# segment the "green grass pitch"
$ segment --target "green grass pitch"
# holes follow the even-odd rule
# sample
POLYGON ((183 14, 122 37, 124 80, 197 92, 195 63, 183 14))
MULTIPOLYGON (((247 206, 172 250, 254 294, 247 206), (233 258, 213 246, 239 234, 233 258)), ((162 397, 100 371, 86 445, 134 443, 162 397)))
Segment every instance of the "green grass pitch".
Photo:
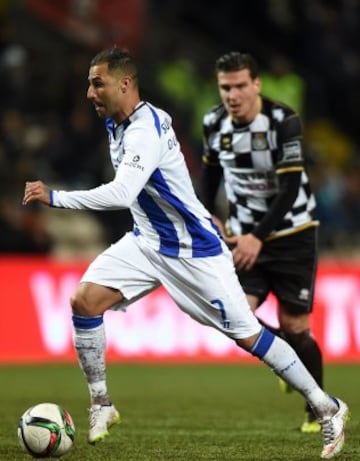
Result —
MULTIPOLYGON (((73 449, 61 459, 76 461, 216 461, 310 461, 319 459, 321 448, 321 438, 319 434, 302 435, 298 429, 303 417, 303 400, 297 393, 286 395, 279 391, 277 379, 265 366, 237 364, 225 365, 203 364, 189 365, 160 365, 114 364, 108 367, 108 386, 113 401, 118 407, 122 416, 122 424, 112 429, 110 437, 93 448, 86 443, 87 425, 88 392, 81 370, 75 365, 0 366, 1 390, 0 421, 0 461, 28 461, 33 458, 23 453, 17 441, 17 424, 21 415, 28 407, 41 402, 50 401, 64 406, 72 414, 76 427, 76 436, 73 449)), ((338 460, 360 460, 360 435, 359 426, 360 392, 360 373, 358 365, 326 365, 325 378, 327 390, 348 402, 352 415, 346 435, 346 445, 338 460)))

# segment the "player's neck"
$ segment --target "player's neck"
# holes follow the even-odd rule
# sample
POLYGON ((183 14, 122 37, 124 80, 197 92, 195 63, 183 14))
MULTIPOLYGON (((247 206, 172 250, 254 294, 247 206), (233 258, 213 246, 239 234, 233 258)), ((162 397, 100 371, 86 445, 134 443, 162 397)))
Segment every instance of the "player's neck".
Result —
POLYGON ((261 95, 258 95, 254 105, 249 113, 246 118, 247 119, 246 121, 247 123, 251 123, 261 111, 262 109, 262 100, 260 96, 261 95))
POLYGON ((129 118, 137 109, 140 106, 142 102, 139 97, 139 96, 132 98, 122 107, 113 119, 115 121, 116 125, 120 125, 123 121, 129 118))

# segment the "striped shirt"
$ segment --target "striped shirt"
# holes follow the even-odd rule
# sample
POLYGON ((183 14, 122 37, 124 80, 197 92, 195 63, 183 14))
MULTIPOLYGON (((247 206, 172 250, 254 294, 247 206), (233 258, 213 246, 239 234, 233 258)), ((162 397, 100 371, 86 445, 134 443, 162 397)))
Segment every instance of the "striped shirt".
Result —
POLYGON ((269 211, 272 203, 279 193, 279 177, 284 173, 301 172, 301 179, 296 198, 290 208, 266 237, 271 238, 289 234, 319 224, 315 219, 315 201, 304 166, 302 129, 299 117, 292 109, 285 105, 262 96, 262 109, 250 124, 236 125, 226 111, 223 105, 217 106, 205 114, 203 122, 204 130, 204 150, 203 161, 207 168, 222 168, 226 196, 229 204, 229 229, 232 234, 237 235, 252 232, 262 221, 269 211))
POLYGON ((187 258, 213 256, 221 253, 224 245, 212 221, 209 213, 196 196, 187 167, 172 125, 171 117, 164 111, 146 102, 140 102, 130 116, 117 127, 111 119, 106 120, 111 160, 115 171, 115 177, 111 182, 87 191, 51 191, 52 206, 65 208, 102 210, 130 208, 134 222, 134 232, 144 244, 167 256, 187 258))

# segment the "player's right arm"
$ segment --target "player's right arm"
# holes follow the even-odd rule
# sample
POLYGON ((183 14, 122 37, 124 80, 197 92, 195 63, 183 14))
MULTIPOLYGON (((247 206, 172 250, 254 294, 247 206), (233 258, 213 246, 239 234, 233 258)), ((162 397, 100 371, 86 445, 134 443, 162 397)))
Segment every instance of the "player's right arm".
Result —
POLYGON ((34 201, 38 201, 44 204, 49 206, 51 202, 51 193, 49 187, 41 181, 29 181, 25 183, 24 197, 22 201, 23 205, 27 205, 34 201))
POLYGON ((216 225, 218 226, 221 233, 225 236, 225 232, 223 224, 219 218, 215 215, 216 209, 216 197, 222 180, 223 174, 222 168, 219 162, 218 153, 215 149, 212 148, 209 139, 214 129, 214 125, 217 125, 218 120, 216 116, 216 112, 211 111, 210 115, 205 114, 203 122, 203 147, 202 164, 200 186, 200 197, 204 205, 210 212, 216 225))
POLYGON ((50 190, 45 184, 40 181, 26 183, 23 204, 26 205, 37 200, 45 204, 53 207, 75 209, 88 209, 97 210, 130 208, 130 207, 146 184, 150 176, 156 168, 159 162, 160 155, 159 138, 153 135, 153 131, 146 131, 135 127, 127 137, 126 144, 126 154, 119 166, 115 176, 114 180, 89 190, 77 190, 73 191, 55 190, 50 190), (136 157, 136 162, 132 161, 136 157))

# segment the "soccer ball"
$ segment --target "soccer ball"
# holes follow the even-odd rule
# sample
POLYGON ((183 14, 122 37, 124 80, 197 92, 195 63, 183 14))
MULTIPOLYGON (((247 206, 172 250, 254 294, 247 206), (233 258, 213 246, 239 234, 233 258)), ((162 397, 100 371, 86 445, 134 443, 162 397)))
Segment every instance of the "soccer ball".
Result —
POLYGON ((74 441, 75 427, 71 416, 64 408, 54 403, 41 403, 27 409, 21 417, 18 426, 18 440, 23 450, 27 452, 35 458, 56 457, 60 457, 69 451, 72 446, 74 441))

